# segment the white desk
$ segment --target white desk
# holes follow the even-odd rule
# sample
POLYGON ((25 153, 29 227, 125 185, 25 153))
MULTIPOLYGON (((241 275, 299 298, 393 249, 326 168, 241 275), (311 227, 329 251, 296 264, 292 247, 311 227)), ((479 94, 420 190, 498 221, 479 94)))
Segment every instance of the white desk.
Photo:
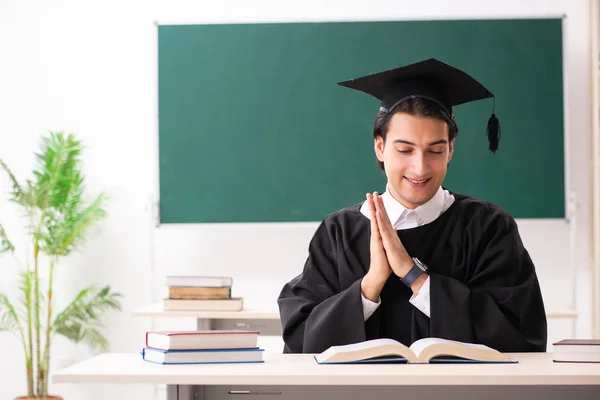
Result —
POLYGON ((600 399, 600 364, 574 364, 552 363, 552 353, 532 353, 510 354, 519 364, 448 364, 426 365, 389 364, 347 365, 318 365, 311 355, 266 354, 264 364, 172 365, 161 365, 144 362, 139 354, 103 354, 56 372, 52 376, 52 383, 156 384, 168 384, 167 394, 168 400, 213 400, 250 398, 254 400, 265 399, 359 398, 396 399, 406 396, 411 399, 435 397, 460 399, 485 396, 486 400, 503 399, 532 399, 543 398, 600 399))

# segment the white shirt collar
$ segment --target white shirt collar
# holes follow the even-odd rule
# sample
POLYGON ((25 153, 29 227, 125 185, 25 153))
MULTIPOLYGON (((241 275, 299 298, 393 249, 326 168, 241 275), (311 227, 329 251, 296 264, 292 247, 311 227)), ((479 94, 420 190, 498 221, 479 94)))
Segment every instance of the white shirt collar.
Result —
MULTIPOLYGON (((401 223, 404 217, 412 211, 421 219, 419 225, 431 223, 441 215, 454 201, 454 196, 440 186, 434 196, 426 203, 413 209, 408 209, 392 197, 388 190, 381 195, 386 211, 391 222, 395 229, 402 229, 401 223)), ((363 215, 370 219, 367 202, 365 200, 360 210, 363 215)))

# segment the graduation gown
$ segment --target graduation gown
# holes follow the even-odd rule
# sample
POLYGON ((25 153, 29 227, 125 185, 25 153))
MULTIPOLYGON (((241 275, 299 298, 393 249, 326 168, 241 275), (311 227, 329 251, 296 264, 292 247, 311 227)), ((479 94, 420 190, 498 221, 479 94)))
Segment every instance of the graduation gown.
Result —
POLYGON ((412 293, 393 272, 381 291, 381 304, 368 320, 364 321, 360 284, 370 265, 370 221, 360 211, 361 203, 341 210, 326 217, 319 226, 309 244, 309 253, 302 272, 283 287, 278 299, 286 353, 319 353, 334 345, 341 345, 379 338, 393 338, 408 346, 418 339, 432 337, 483 344, 504 352, 546 352, 547 326, 545 311, 534 265, 520 238, 515 220, 502 209, 490 203, 454 193, 455 202, 432 223, 397 232, 410 257, 417 257, 430 268, 430 318, 409 303, 412 293))

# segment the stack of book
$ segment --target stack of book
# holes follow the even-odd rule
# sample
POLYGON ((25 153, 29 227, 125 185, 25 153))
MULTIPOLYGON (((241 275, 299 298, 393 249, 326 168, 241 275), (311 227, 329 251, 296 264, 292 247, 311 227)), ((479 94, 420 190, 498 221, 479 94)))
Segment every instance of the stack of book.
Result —
POLYGON ((189 276, 179 275, 169 275, 165 277, 165 282, 168 289, 168 298, 164 298, 164 310, 173 311, 238 311, 243 309, 243 299, 231 297, 232 277, 189 276))
POLYGON ((178 331, 146 332, 146 345, 142 351, 143 360, 161 364, 192 364, 215 363, 263 363, 262 355, 264 350, 259 348, 257 344, 258 332, 239 330, 230 331, 220 330, 212 330, 208 331, 178 331))

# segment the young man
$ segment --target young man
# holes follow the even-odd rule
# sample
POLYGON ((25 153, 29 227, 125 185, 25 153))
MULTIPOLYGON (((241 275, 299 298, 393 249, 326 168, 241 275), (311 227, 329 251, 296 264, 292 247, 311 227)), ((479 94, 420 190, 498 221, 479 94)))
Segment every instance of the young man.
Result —
MULTIPOLYGON (((319 353, 334 345, 342 345, 377 338, 392 338, 408 345, 421 338, 436 337, 487 345, 504 352, 546 351, 547 325, 544 307, 534 265, 522 243, 515 221, 508 213, 491 203, 447 191, 441 186, 451 159, 458 130, 451 106, 494 96, 466 73, 433 59, 422 62, 348 81, 339 84, 374 95, 382 102, 373 131, 376 157, 387 178, 386 193, 368 194, 364 202, 345 208, 326 217, 315 233, 309 246, 309 254, 302 273, 284 286, 278 298, 286 352, 319 353)), ((490 150, 494 152, 498 149, 499 126, 493 113, 488 128, 490 150)))

